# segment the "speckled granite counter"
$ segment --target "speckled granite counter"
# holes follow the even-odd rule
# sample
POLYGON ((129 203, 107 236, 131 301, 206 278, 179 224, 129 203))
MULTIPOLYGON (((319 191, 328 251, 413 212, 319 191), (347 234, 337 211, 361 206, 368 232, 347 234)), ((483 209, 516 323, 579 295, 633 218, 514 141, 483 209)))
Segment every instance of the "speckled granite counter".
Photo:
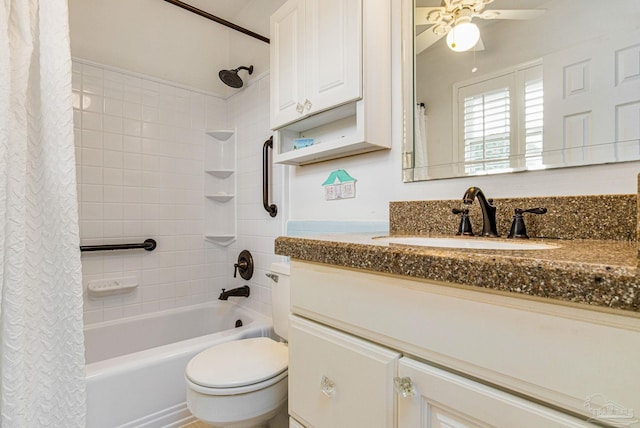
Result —
POLYGON ((480 250, 406 246, 382 243, 371 238, 381 234, 336 234, 312 236, 302 238, 280 237, 276 239, 275 253, 301 260, 329 264, 337 266, 458 284, 478 289, 487 289, 510 293, 516 296, 530 296, 560 302, 568 302, 603 309, 614 309, 627 315, 640 316, 640 278, 637 267, 637 243, 633 241, 583 240, 551 240, 533 239, 529 242, 540 242, 558 245, 557 249, 533 250, 480 250))

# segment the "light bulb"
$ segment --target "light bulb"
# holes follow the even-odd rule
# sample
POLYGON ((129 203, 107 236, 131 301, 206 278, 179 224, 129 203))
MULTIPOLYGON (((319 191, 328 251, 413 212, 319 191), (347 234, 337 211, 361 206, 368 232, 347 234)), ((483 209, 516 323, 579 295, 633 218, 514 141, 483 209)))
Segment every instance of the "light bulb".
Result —
POLYGON ((480 37, 480 33, 478 27, 474 23, 468 22, 461 22, 452 29, 449 32, 446 39, 449 48, 457 52, 467 51, 476 45, 480 37))

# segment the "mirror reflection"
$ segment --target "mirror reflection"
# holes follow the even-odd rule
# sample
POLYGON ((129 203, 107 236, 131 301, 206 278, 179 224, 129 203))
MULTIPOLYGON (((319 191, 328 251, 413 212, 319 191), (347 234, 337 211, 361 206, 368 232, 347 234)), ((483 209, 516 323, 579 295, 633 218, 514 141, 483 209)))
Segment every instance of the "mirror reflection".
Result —
POLYGON ((406 181, 412 181, 634 160, 640 159, 640 2, 636 0, 611 0, 604 3, 587 0, 414 0, 414 78, 412 107, 414 133, 406 141, 403 160, 406 181))

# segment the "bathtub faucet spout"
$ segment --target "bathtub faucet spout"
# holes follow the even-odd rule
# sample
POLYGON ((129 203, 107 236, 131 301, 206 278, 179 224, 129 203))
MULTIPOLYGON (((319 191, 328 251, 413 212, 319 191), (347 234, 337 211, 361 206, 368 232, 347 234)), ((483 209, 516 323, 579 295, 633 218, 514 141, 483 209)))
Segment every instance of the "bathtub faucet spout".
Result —
POLYGON ((250 289, 248 285, 247 285, 227 291, 224 289, 222 289, 222 292, 219 297, 219 300, 228 300, 228 297, 232 296, 241 297, 249 297, 250 293, 250 289))

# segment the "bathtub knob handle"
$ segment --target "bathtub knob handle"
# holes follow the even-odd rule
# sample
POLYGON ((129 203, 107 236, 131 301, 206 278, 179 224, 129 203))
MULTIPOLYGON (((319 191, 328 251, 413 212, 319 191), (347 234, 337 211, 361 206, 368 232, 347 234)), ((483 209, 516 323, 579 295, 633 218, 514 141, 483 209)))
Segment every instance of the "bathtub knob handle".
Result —
POLYGON ((247 268, 247 263, 244 261, 234 264, 234 273, 233 277, 236 278, 237 276, 238 269, 240 269, 241 272, 247 268))
POLYGON ((237 275, 239 273, 242 278, 246 280, 250 280, 253 274, 254 268, 254 263, 253 258, 251 254, 248 250, 242 250, 239 255, 237 261, 234 265, 234 279, 237 275))

